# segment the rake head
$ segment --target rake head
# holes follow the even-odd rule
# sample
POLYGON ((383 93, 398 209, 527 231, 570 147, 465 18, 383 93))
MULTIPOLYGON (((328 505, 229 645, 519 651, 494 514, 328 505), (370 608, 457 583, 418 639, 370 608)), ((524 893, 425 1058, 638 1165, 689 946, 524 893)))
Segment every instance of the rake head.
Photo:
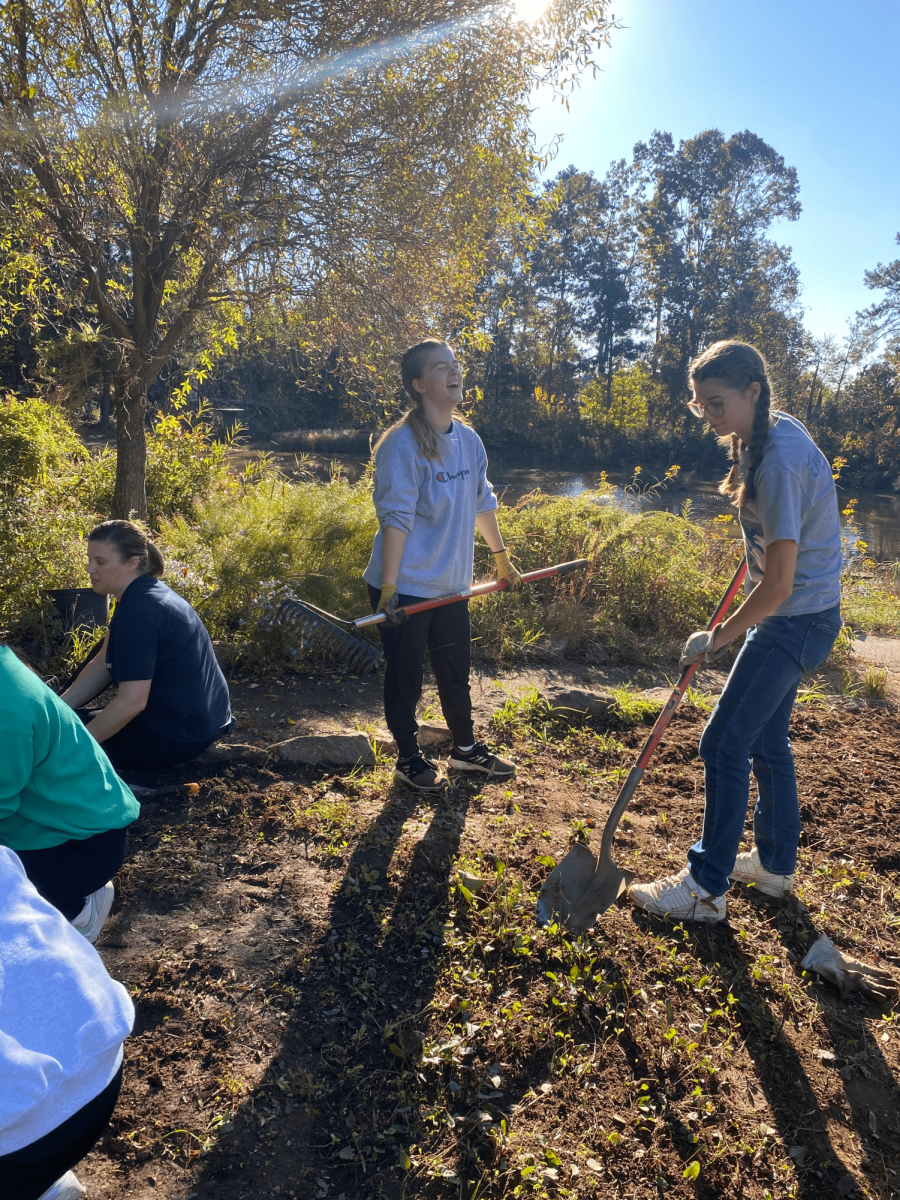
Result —
POLYGON ((340 628, 322 615, 314 607, 296 599, 286 599, 278 606, 270 622, 292 629, 300 636, 300 648, 323 651, 360 672, 375 672, 383 661, 383 653, 378 647, 340 628))

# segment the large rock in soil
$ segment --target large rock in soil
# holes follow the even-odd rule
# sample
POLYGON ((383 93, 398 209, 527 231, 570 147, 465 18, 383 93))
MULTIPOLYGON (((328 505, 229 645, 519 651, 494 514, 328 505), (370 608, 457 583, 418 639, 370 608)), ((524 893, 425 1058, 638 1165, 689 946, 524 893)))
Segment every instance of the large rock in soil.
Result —
POLYGON ((360 732, 343 734, 300 736, 286 740, 269 747, 269 755, 273 761, 297 763, 311 765, 372 766, 376 763, 374 753, 366 736, 360 732))
MULTIPOLYGON (((418 739, 421 750, 428 750, 449 745, 452 739, 448 726, 442 722, 420 722, 418 739)), ((387 730, 380 730, 373 736, 380 753, 391 755, 398 753, 395 741, 387 730)))
POLYGON ((253 765, 262 766, 268 761, 269 755, 268 749, 247 744, 233 743, 214 743, 193 761, 198 765, 204 767, 212 767, 235 761, 244 761, 253 765))
POLYGON ((547 693, 544 697, 551 705, 555 709, 569 710, 569 714, 573 717, 580 714, 607 716, 611 713, 615 703, 614 698, 608 693, 590 691, 583 689, 570 689, 568 690, 554 690, 547 693))
POLYGON ((421 722, 419 726, 418 740, 421 748, 426 749, 449 744, 452 739, 448 726, 443 722, 421 722))

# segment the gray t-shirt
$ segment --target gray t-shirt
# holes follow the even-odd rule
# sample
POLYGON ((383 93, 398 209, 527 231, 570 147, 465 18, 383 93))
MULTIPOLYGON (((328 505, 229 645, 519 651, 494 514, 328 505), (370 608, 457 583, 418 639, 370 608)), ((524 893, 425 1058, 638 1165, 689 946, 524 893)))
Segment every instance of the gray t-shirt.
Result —
MULTIPOLYGON (((748 562, 747 594, 760 583, 765 573, 766 547, 777 540, 794 540, 798 545, 798 557, 792 595, 771 615, 786 616, 824 611, 839 605, 842 560, 840 519, 832 468, 801 422, 784 412, 774 411, 761 465, 756 472, 757 498, 747 502, 739 511, 748 562)), ((740 468, 742 479, 749 468, 749 450, 742 450, 740 468)))
POLYGON ((438 435, 440 460, 430 461, 420 452, 409 425, 403 424, 377 449, 373 498, 380 526, 363 577, 372 587, 382 587, 382 530, 389 525, 407 532, 397 583, 399 593, 430 599, 471 587, 473 574, 475 517, 497 508, 497 499, 486 476, 487 456, 481 440, 471 427, 454 420, 450 432, 438 435))

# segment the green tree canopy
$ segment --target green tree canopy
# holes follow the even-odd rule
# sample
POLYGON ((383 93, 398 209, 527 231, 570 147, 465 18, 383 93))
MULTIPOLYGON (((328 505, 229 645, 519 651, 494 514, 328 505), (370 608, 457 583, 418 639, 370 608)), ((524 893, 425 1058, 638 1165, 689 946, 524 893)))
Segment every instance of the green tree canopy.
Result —
MULTIPOLYGON (((559 83, 583 67, 607 31, 602 1, 563 0, 543 22, 525 27, 503 5, 487 9, 471 0, 377 0, 361 5, 315 0, 12 0, 0 10, 0 201, 7 226, 16 230, 23 272, 29 255, 42 254, 53 294, 95 314, 104 335, 118 352, 114 381, 119 432, 115 512, 146 515, 144 415, 149 385, 189 335, 202 328, 207 353, 234 344, 236 328, 254 304, 274 295, 293 298, 324 326, 356 312, 360 341, 408 324, 407 312, 443 327, 467 324, 471 292, 492 232, 515 218, 524 203, 531 165, 524 93, 536 79, 559 83)), ((48 291, 31 285, 27 295, 39 304, 48 291)))
MULTIPOLYGON (((900 337, 900 258, 886 264, 879 263, 874 269, 865 271, 865 285, 874 290, 884 290, 886 294, 881 299, 860 314, 867 319, 878 334, 900 337)), ((896 236, 896 241, 900 246, 900 232, 896 236)))

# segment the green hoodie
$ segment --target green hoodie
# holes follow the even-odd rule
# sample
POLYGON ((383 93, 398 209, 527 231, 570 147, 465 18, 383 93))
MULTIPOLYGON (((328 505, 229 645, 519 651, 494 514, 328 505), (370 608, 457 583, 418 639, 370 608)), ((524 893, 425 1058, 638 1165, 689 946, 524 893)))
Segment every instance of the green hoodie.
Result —
POLYGON ((93 738, 73 711, 6 647, 0 647, 0 843, 14 850, 36 850, 57 846, 69 840, 83 840, 101 832, 127 826, 139 816, 139 806, 127 785, 119 779, 101 746, 93 738))

